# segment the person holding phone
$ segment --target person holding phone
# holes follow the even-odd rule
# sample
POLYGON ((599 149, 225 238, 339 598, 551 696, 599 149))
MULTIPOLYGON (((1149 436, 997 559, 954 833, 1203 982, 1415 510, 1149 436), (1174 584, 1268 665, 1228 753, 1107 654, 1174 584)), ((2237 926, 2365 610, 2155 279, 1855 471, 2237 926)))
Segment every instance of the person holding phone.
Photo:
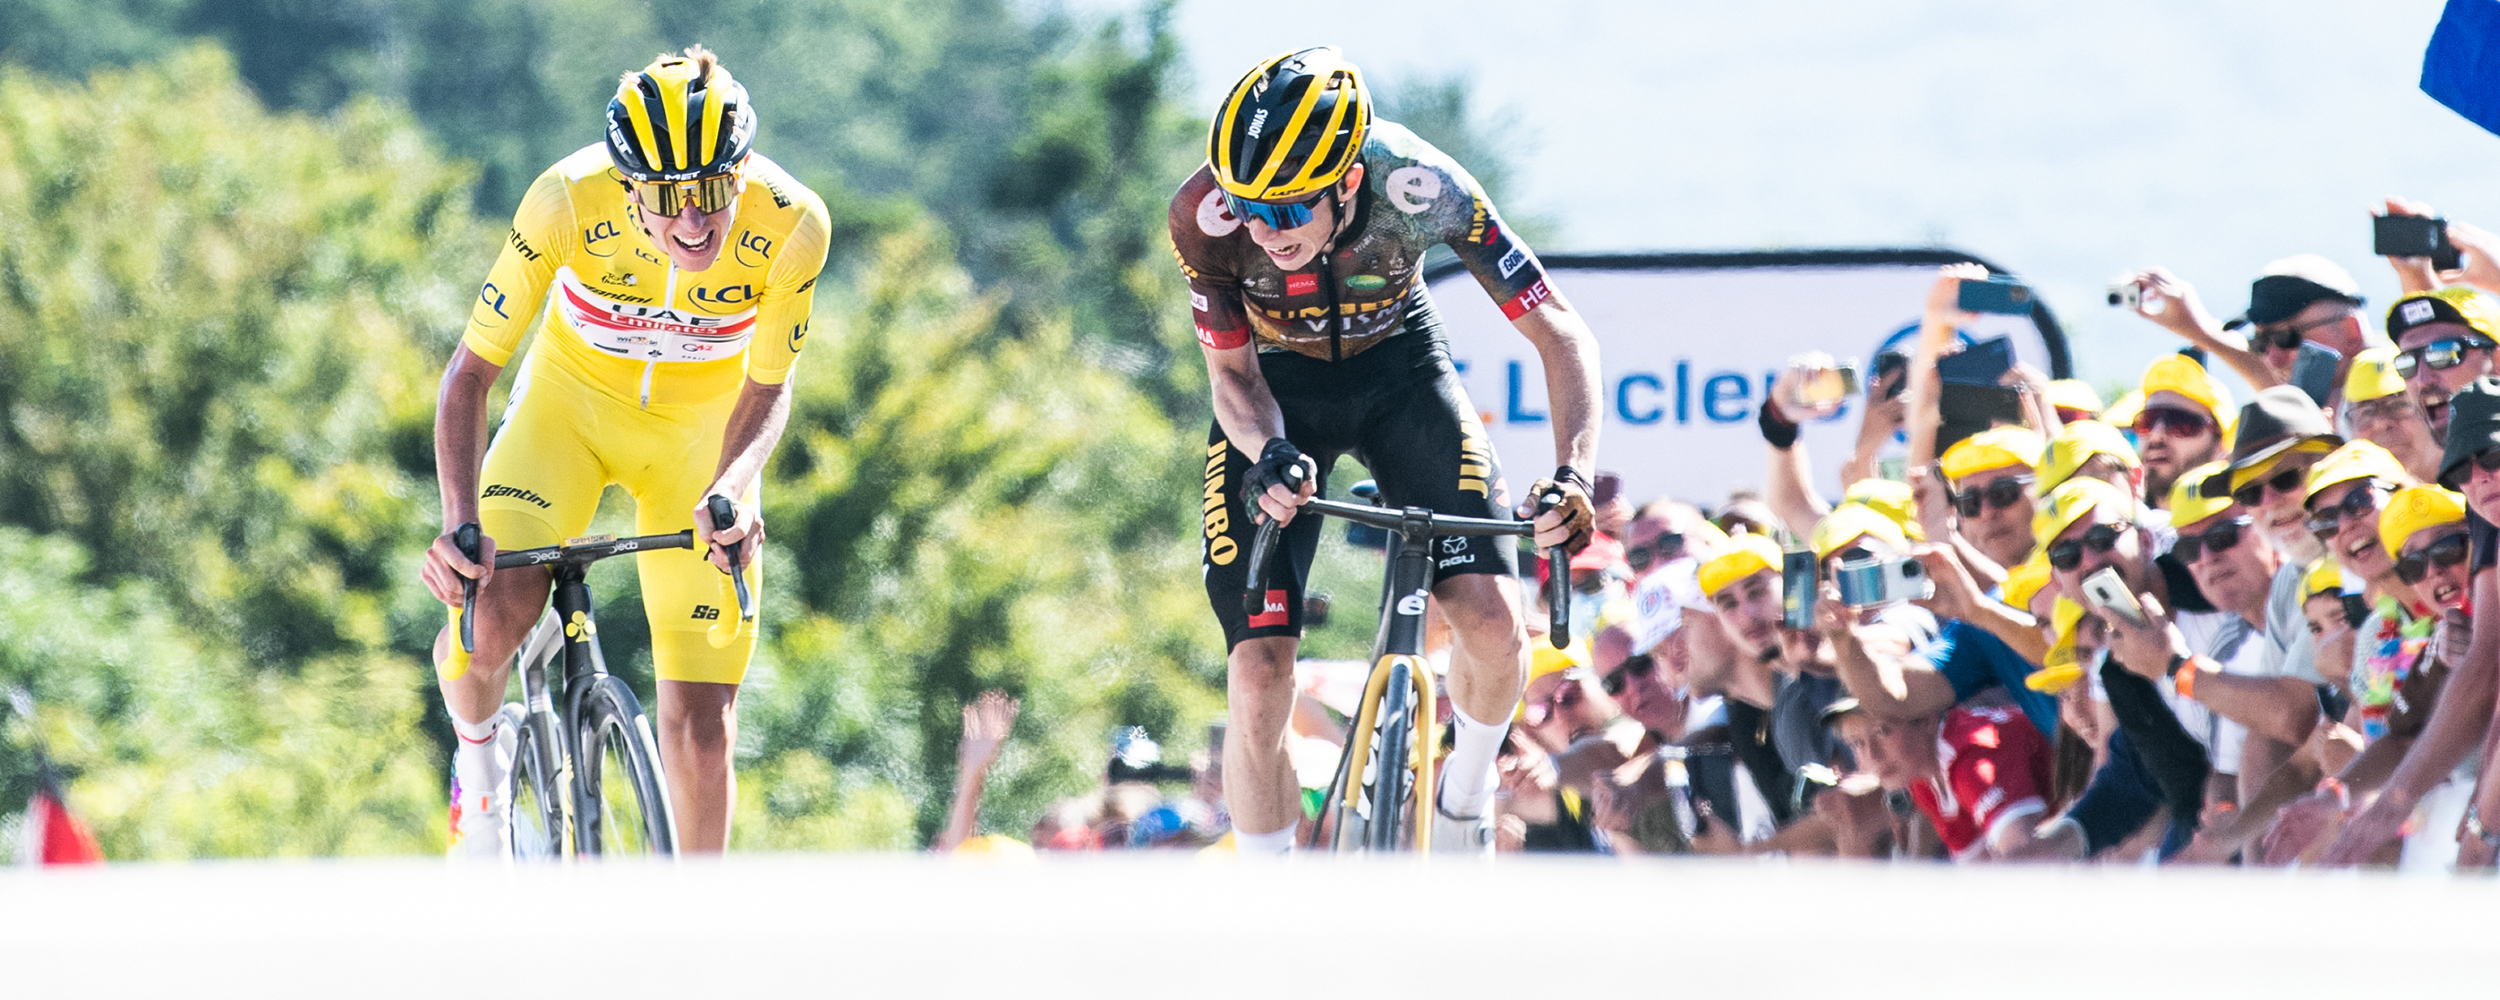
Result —
POLYGON ((2222 360, 2255 389, 2284 384, 2293 377, 2305 344, 2334 352, 2340 360, 2328 384, 2340 388, 2349 359, 2370 345, 2368 331, 2358 312, 2365 301, 2349 271, 2317 254, 2301 254, 2270 262, 2251 284, 2250 305, 2239 317, 2220 323, 2205 309, 2193 286, 2162 267, 2148 268, 2124 280, 2139 290, 2135 308, 2140 315, 2222 360))

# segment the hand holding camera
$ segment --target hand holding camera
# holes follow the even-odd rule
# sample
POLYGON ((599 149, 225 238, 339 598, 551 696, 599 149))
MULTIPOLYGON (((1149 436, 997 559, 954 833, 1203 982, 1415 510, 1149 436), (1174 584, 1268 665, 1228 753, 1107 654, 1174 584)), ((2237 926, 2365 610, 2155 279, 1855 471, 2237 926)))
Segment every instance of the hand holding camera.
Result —
POLYGON ((1859 388, 1859 370, 1855 361, 1837 361, 1827 353, 1816 351, 1793 356, 1773 384, 1772 396, 1782 415, 1794 424, 1833 417, 1859 388))

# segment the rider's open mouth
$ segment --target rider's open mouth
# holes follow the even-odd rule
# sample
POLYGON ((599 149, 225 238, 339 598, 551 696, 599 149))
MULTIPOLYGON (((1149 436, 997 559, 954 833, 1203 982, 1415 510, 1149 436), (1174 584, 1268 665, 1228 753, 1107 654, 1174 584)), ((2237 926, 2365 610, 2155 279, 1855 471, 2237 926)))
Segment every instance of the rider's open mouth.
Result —
POLYGON ((712 246, 716 236, 716 231, 706 230, 699 240, 690 241, 683 237, 674 235, 670 237, 680 248, 689 252, 699 253, 707 250, 712 246))

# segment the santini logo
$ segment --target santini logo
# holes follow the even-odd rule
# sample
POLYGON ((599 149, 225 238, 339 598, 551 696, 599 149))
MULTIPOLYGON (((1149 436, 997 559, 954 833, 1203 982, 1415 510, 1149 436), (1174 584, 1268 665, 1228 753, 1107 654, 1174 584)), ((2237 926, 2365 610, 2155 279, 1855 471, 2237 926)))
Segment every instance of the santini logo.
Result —
POLYGON ((536 493, 527 490, 498 484, 487 486, 481 495, 481 499, 489 499, 508 496, 534 504, 542 509, 550 508, 551 504, 536 493))

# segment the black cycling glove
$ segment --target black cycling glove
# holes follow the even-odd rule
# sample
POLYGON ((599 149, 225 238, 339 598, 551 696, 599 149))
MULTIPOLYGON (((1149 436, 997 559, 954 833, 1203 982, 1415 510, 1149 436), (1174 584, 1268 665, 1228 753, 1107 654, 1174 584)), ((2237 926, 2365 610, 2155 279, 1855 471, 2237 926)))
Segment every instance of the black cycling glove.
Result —
POLYGON ((1257 501, 1272 485, 1285 485, 1289 492, 1298 492, 1301 483, 1308 480, 1317 466, 1286 439, 1279 437, 1268 441, 1259 459, 1246 470, 1243 477, 1241 498, 1245 510, 1257 524, 1265 520, 1257 501), (1289 469, 1294 477, 1288 480, 1289 469))

